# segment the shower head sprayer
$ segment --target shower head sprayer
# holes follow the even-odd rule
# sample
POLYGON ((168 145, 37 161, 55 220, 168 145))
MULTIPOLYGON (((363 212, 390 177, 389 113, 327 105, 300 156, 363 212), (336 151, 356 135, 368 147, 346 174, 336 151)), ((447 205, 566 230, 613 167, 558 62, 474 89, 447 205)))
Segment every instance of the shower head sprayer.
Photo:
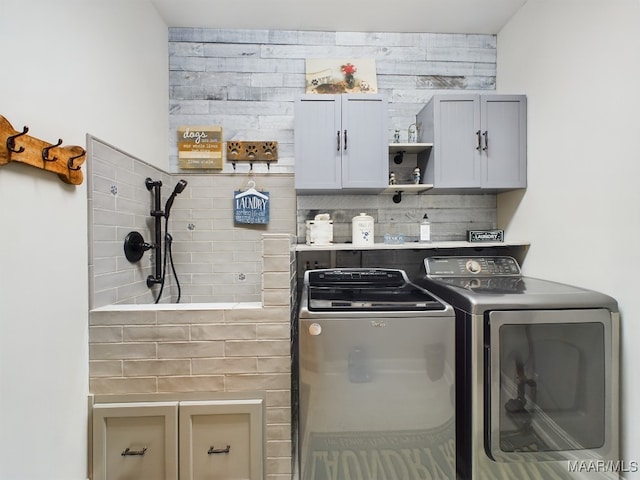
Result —
POLYGON ((176 185, 165 206, 165 218, 169 218, 170 211, 174 201, 175 197, 179 194, 183 192, 187 185, 187 181, 181 178, 176 185))
POLYGON ((183 192, 187 185, 187 181, 183 179, 182 179, 180 180, 179 180, 174 189, 174 193, 178 194, 183 192))

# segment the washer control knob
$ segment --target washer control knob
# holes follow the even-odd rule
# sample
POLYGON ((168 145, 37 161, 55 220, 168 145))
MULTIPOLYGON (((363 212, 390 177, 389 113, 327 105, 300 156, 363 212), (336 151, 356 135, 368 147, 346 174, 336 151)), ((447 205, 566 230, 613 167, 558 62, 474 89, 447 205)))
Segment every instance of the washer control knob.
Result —
POLYGON ((476 260, 471 259, 466 262, 465 266, 467 270, 467 271, 473 274, 477 274, 481 272, 482 271, 482 267, 480 263, 476 260))
POLYGON ((322 328, 320 324, 316 323, 312 323, 309 327, 308 330, 310 335, 312 336, 316 336, 321 334, 322 330, 322 328))

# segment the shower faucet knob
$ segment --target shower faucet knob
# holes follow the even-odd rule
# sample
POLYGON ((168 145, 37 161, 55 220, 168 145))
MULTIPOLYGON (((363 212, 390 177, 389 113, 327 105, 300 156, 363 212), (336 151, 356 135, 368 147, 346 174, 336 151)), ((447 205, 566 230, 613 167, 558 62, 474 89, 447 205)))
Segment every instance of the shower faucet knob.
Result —
POLYGON ((127 260, 133 263, 138 262, 142 257, 145 251, 155 248, 155 245, 145 242, 141 234, 136 231, 132 231, 126 236, 124 244, 124 250, 127 260))

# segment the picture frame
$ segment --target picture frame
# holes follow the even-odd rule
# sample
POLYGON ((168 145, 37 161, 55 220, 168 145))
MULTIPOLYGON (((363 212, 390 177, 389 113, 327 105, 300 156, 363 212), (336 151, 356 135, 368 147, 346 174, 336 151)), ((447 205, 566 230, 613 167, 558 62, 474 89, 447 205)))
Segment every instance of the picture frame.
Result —
POLYGON ((306 80, 306 93, 315 94, 367 93, 378 93, 375 60, 362 58, 335 58, 331 59, 307 59, 305 76, 306 80))

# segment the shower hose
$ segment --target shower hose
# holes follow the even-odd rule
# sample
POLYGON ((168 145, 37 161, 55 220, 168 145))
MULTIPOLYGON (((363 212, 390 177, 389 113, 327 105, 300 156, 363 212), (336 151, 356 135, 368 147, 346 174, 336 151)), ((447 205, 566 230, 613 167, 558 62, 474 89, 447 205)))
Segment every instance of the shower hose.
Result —
POLYGON ((172 236, 168 232, 168 215, 165 218, 165 236, 164 255, 161 281, 160 285, 160 289, 154 303, 158 304, 163 292, 165 281, 167 262, 167 257, 169 258, 170 264, 174 277, 178 293, 177 299, 175 303, 180 303, 181 295, 181 288, 175 268, 172 256, 172 236))

